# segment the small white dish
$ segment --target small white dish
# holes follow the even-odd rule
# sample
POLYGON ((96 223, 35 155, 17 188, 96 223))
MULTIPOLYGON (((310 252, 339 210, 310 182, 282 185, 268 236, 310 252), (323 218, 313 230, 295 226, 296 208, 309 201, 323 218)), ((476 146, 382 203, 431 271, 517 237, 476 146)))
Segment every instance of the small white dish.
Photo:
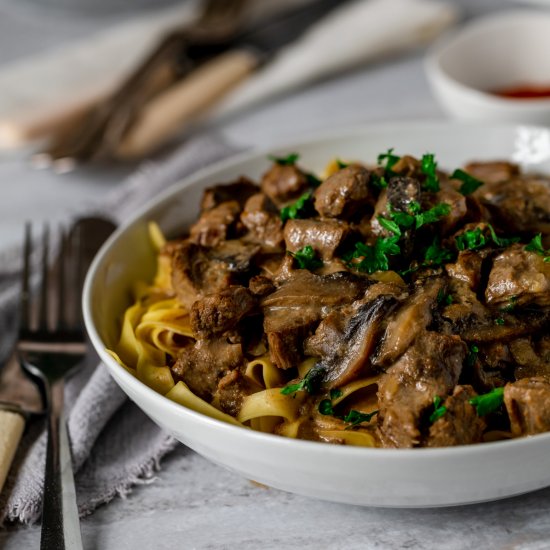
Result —
POLYGON ((426 72, 433 91, 443 107, 450 115, 460 119, 483 120, 537 124, 550 124, 550 98, 534 99, 513 99, 501 97, 490 92, 520 86, 539 86, 550 89, 550 11, 528 9, 509 11, 477 19, 436 42, 429 51, 425 63, 426 72))
MULTIPOLYGON (((121 314, 129 304, 132 282, 153 276, 156 256, 148 237, 147 222, 156 221, 167 235, 180 234, 196 217, 202 189, 214 183, 229 182, 243 174, 256 179, 268 168, 267 152, 250 152, 211 166, 176 184, 136 213, 135 217, 113 234, 95 259, 86 279, 83 299, 84 317, 91 341, 114 379, 133 401, 162 428, 205 457, 246 477, 279 489, 333 501, 362 505, 392 507, 435 507, 487 501, 524 493, 550 485, 550 433, 522 439, 449 448, 397 449, 360 448, 297 440, 256 432, 209 418, 171 401, 149 388, 116 362, 105 350, 112 345, 109 334, 117 334, 121 314)), ((517 149, 518 127, 508 125, 408 122, 353 129, 286 145, 270 152, 281 155, 296 151, 301 155, 301 165, 320 172, 330 158, 373 160, 381 152, 393 146, 397 153, 409 153, 419 156, 428 151, 436 153, 440 166, 450 170, 471 159, 511 158, 517 149)), ((533 169, 550 173, 549 154, 540 157, 533 169)))

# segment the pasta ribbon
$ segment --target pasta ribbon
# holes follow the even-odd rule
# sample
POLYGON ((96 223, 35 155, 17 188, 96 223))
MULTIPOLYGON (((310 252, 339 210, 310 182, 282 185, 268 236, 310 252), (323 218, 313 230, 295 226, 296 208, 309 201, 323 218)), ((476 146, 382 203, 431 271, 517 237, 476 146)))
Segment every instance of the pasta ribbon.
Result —
POLYGON ((244 398, 241 408, 237 418, 242 423, 246 422, 252 419, 268 416, 273 416, 282 418, 290 422, 296 419, 298 415, 300 406, 303 400, 303 395, 297 395, 293 396, 281 394, 280 388, 270 388, 250 395, 244 398))
POLYGON ((166 394, 167 398, 188 408, 209 417, 235 425, 243 426, 243 425, 231 416, 217 409, 213 406, 200 398, 193 393, 184 382, 180 381, 166 394))

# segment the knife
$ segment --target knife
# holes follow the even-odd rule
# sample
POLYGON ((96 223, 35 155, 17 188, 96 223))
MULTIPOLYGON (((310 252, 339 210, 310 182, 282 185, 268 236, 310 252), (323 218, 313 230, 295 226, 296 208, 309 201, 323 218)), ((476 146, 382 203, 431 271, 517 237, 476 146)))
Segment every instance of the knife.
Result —
POLYGON ((347 0, 317 0, 271 20, 252 31, 241 35, 232 43, 228 51, 203 64, 186 78, 172 86, 146 104, 136 121, 123 138, 116 151, 115 156, 120 159, 134 159, 152 153, 185 128, 186 124, 194 121, 210 107, 255 70, 267 63, 279 49, 299 38, 306 29, 336 8, 344 4, 347 0))
MULTIPOLYGON (((23 433, 27 419, 31 419, 44 413, 42 409, 40 396, 31 382, 24 376, 15 355, 7 363, 4 369, 0 369, 0 493, 3 486, 23 433)), ((82 280, 93 258, 103 243, 116 227, 110 220, 98 217, 84 217, 78 219, 73 223, 69 232, 69 238, 79 239, 82 255, 79 259, 79 279, 82 280)))

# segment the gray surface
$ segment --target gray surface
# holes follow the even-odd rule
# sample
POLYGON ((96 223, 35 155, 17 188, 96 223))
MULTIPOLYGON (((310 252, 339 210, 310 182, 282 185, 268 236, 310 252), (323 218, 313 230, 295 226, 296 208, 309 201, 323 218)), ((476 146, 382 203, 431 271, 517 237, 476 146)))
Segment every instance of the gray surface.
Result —
MULTIPOLYGON (((89 549, 238 548, 247 549, 308 548, 417 548, 450 549, 477 548, 492 549, 509 548, 530 550, 550 548, 550 490, 491 504, 441 510, 379 510, 326 503, 259 487, 210 463, 182 447, 165 461, 157 479, 149 485, 139 487, 126 499, 118 499, 82 522, 85 547, 89 549)), ((422 69, 422 51, 405 57, 345 75, 259 108, 224 124, 221 129, 225 136, 242 145, 267 145, 308 132, 380 120, 443 116, 430 94, 422 69)), ((5 200, 0 205, 0 242, 17 242, 22 221, 27 218, 52 218, 115 186, 123 174, 111 172, 80 172, 56 179, 46 172, 33 172, 18 158, 0 158, 0 184, 5 192, 14 183, 29 188, 28 200, 15 205, 5 200)), ((0 0, 0 64, 93 30, 109 20, 81 16, 77 10, 61 15, 20 0, 0 0)), ((0 532, 0 544, 11 550, 38 548, 39 527, 18 528, 0 532)), ((507 3, 496 0, 462 0, 461 4, 470 16, 507 3)))

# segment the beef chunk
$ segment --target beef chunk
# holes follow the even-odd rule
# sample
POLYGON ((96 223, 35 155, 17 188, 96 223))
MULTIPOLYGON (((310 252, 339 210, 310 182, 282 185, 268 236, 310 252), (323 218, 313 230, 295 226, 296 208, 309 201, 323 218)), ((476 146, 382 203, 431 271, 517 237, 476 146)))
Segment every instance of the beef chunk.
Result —
POLYGON ((542 257, 533 252, 526 251, 524 245, 516 244, 505 250, 495 258, 489 277, 485 295, 488 304, 500 306, 513 303, 519 306, 530 303, 545 306, 550 305, 550 263, 544 261, 542 257))
POLYGON ((175 363, 171 368, 173 375, 187 384, 191 391, 206 401, 210 402, 221 378, 244 363, 244 359, 241 345, 229 343, 223 338, 209 340, 197 340, 194 345, 183 348, 180 352, 175 363))
POLYGON ((243 398, 261 389, 243 375, 240 369, 236 369, 229 372, 220 379, 216 390, 213 396, 214 400, 221 409, 226 413, 236 418, 241 408, 243 398))
POLYGON ((534 377, 532 378, 525 378, 506 385, 504 391, 504 401, 510 420, 512 435, 517 436, 532 435, 545 432, 550 430, 550 380, 540 377, 534 377))
POLYGON ((262 193, 257 193, 248 199, 241 215, 241 220, 244 225, 249 231, 248 239, 260 244, 265 248, 270 248, 277 249, 281 247, 283 240, 282 221, 279 212, 269 198, 262 193))
POLYGON ((540 232, 544 234, 550 234, 550 178, 527 176, 519 176, 511 179, 489 183, 480 187, 474 194, 488 210, 496 226, 501 228, 509 234, 520 233, 531 234, 540 232))
POLYGON ((240 211, 240 207, 237 201, 227 201, 203 213, 199 219, 190 229, 190 241, 196 244, 207 247, 215 247, 228 238, 228 234, 231 227, 238 218, 240 211))
POLYGON ((549 352, 550 344, 550 336, 546 335, 537 342, 533 342, 531 338, 524 337, 510 342, 509 347, 516 365, 514 376, 517 381, 522 378, 535 377, 545 377, 550 379, 550 356, 549 352))
POLYGON ((414 344, 383 376, 380 382, 378 395, 380 404, 379 427, 386 446, 411 447, 419 444, 421 438, 420 427, 421 416, 433 403, 434 396, 445 396, 452 390, 458 381, 466 351, 464 343, 457 336, 446 336, 435 333, 423 332, 416 340, 414 344))
POLYGON ((445 268, 450 277, 454 278, 467 284, 471 290, 476 291, 480 282, 483 259, 482 255, 475 251, 464 250, 459 252, 456 262, 451 264, 446 264, 445 268))
POLYGON ((443 203, 448 204, 451 208, 449 214, 441 218, 441 219, 438 223, 441 233, 445 235, 451 231, 466 217, 468 209, 466 201, 466 197, 447 183, 441 180, 441 189, 436 193, 435 197, 434 205, 443 203))
POLYGON ((443 405, 446 409, 445 414, 434 422, 430 427, 428 436, 424 446, 431 447, 442 447, 459 445, 463 445, 481 442, 483 433, 486 428, 486 424, 484 420, 478 416, 474 407, 469 402, 476 394, 471 386, 456 386, 452 395, 448 397, 444 400, 443 405))
POLYGON ((519 175, 519 166, 515 164, 504 161, 491 161, 489 162, 472 162, 466 165, 464 169, 467 173, 487 184, 496 183, 508 180, 515 176, 519 175))
POLYGON ((398 361, 387 370, 380 380, 378 394, 380 411, 378 417, 379 428, 383 445, 389 447, 414 447, 421 443, 421 418, 431 407, 436 396, 444 397, 452 391, 458 381, 467 352, 467 347, 458 336, 447 336, 432 332, 422 332, 416 339, 414 343, 398 361))
POLYGON ((208 338, 234 328, 242 318, 251 313, 256 308, 256 300, 252 294, 248 289, 241 286, 231 286, 217 293, 208 295, 194 302, 190 315, 191 326, 195 335, 200 338, 208 338))
POLYGON ((222 184, 207 188, 204 191, 201 203, 201 211, 211 210, 223 202, 232 201, 237 201, 241 209, 250 197, 259 191, 259 186, 245 177, 241 177, 236 182, 228 184, 222 184))
POLYGON ((363 167, 354 165, 343 168, 325 180, 316 190, 314 194, 315 208, 322 217, 347 219, 373 201, 368 187, 369 177, 369 172, 363 167))
POLYGON ((453 333, 463 334, 477 327, 482 326, 487 327, 488 322, 492 329, 494 325, 488 310, 479 300, 475 292, 471 290, 467 283, 457 279, 452 279, 447 287, 447 293, 451 297, 452 301, 449 305, 445 306, 441 314, 443 318, 450 322, 453 333))
POLYGON ((296 199, 308 189, 309 185, 306 175, 295 165, 282 165, 275 163, 268 172, 265 173, 261 182, 261 191, 270 198, 276 206, 280 207, 285 204, 296 199))
POLYGON ((206 248, 188 241, 183 241, 175 250, 172 259, 172 285, 180 301, 185 305, 190 308, 194 301, 204 295, 220 291, 229 286, 238 282, 239 277, 250 271, 252 258, 257 254, 259 247, 254 245, 245 244, 240 241, 226 241, 221 245, 215 248, 206 248))
POLYGON ((376 364, 390 364, 405 352, 416 336, 420 332, 428 326, 432 319, 432 311, 437 303, 437 298, 444 285, 442 281, 434 278, 425 280, 418 284, 413 294, 390 319, 376 359, 376 364))
POLYGON ((296 366, 303 359, 303 342, 314 331, 321 319, 330 313, 331 309, 351 303, 361 295, 369 283, 366 279, 347 273, 339 273, 323 276, 313 274, 305 270, 297 270, 274 292, 263 299, 261 304, 264 315, 264 330, 267 335, 271 361, 280 368, 285 369, 296 366))
POLYGON ((294 219, 287 222, 284 229, 284 236, 287 249, 293 253, 307 246, 312 246, 320 255, 323 261, 331 260, 349 232, 349 226, 344 222, 332 220, 294 219))
POLYGON ((263 297, 274 292, 275 286, 271 279, 262 275, 258 275, 251 278, 249 282, 249 288, 252 293, 256 296, 263 297))

